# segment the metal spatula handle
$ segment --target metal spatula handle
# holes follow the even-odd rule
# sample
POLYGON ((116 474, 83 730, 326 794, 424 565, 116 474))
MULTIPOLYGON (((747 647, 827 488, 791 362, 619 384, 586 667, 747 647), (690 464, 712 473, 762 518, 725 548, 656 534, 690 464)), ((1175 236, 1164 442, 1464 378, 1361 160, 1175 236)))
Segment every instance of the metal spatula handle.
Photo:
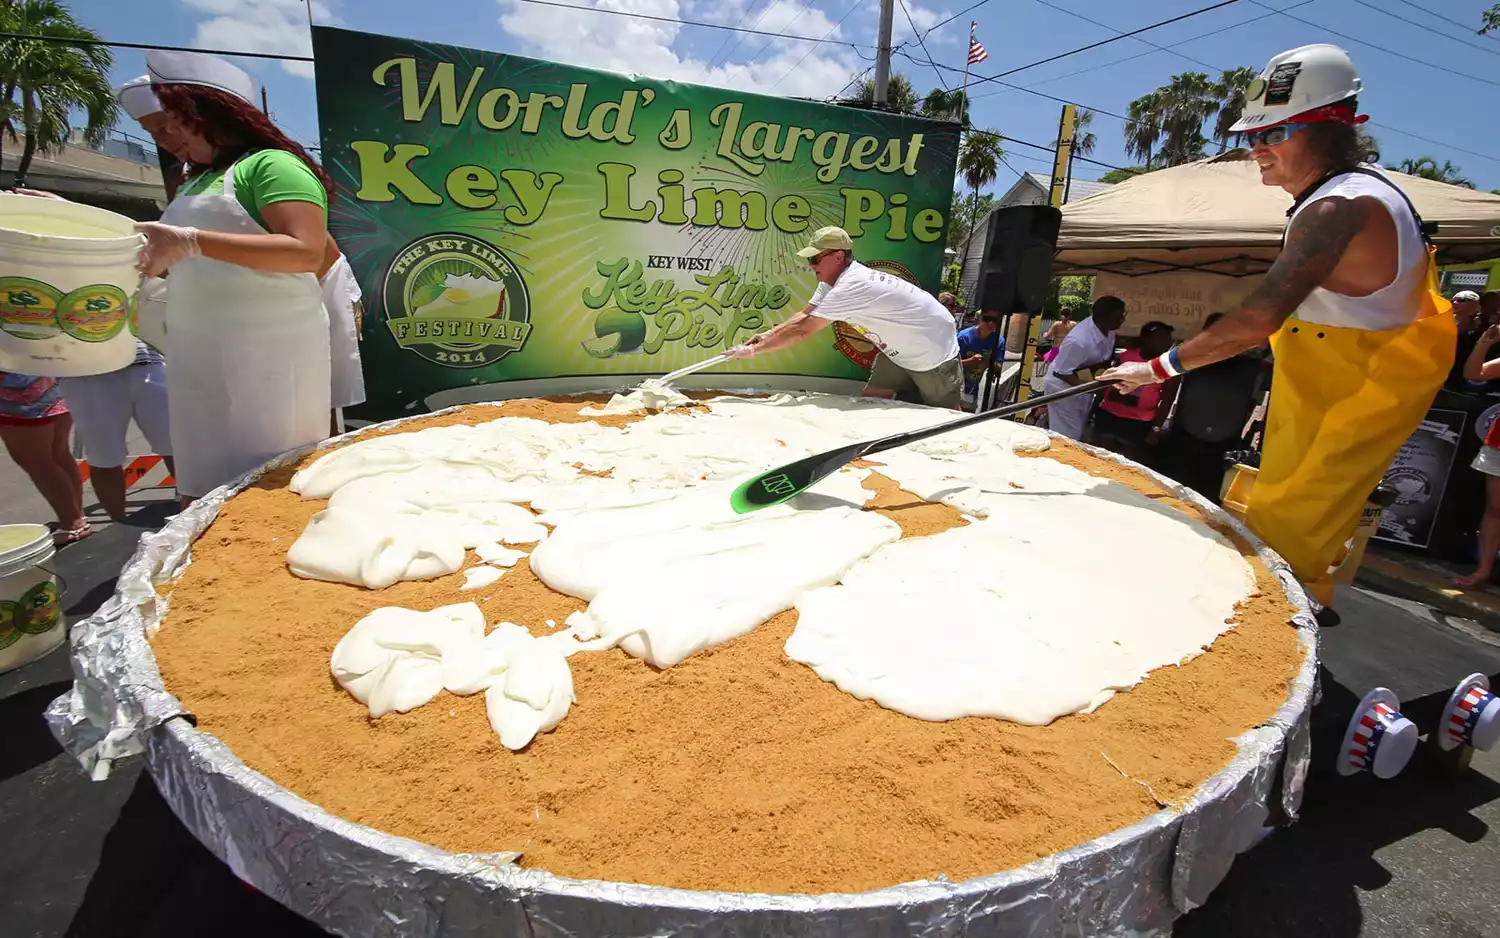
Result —
POLYGON ((674 381, 688 375, 729 360, 729 355, 724 353, 666 374, 658 380, 662 384, 670 384, 674 381))

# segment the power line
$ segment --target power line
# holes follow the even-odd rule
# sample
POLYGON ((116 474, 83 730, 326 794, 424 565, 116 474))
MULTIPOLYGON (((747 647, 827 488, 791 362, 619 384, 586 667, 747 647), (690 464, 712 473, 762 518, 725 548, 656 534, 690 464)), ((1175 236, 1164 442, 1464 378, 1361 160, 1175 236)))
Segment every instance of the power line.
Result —
MULTIPOLYGON (((1039 150, 1044 152, 1055 153, 1055 148, 1027 141, 1011 136, 992 131, 977 129, 970 129, 964 132, 990 137, 1002 142, 1007 141, 1039 150)), ((1134 175, 1142 174, 1146 171, 1127 167, 1120 167, 1084 156, 1074 154, 1073 159, 1080 162, 1085 162, 1112 170, 1130 173, 1134 175)))
POLYGON ((1326 32, 1357 44, 1362 45, 1401 59, 1459 77, 1465 78, 1500 88, 1500 82, 1451 69, 1381 46, 1365 41, 1293 15, 1282 10, 1276 10, 1257 0, 1248 0, 1255 5, 1267 9, 1300 23, 1326 32))
MULTIPOLYGON (((721 55, 725 54, 731 43, 739 40, 743 37, 730 33, 724 40, 708 62, 708 68, 712 69, 721 55)), ((758 0, 751 0, 750 4, 742 14, 736 26, 743 25, 749 17, 751 11, 758 0)), ((760 25, 758 20, 756 26, 760 25)))
POLYGON ((793 34, 779 33, 744 27, 659 16, 630 11, 615 10, 601 7, 589 7, 563 3, 556 0, 518 0, 522 2, 577 11, 598 13, 675 24, 722 30, 819 44, 827 42, 852 48, 875 48, 867 44, 858 44, 843 40, 829 40, 826 35, 831 35, 832 30, 822 38, 793 34))
MULTIPOLYGON (((1094 73, 1106 68, 1154 54, 1158 51, 1165 51, 1182 57, 1182 54, 1175 51, 1177 47, 1248 25, 1274 16, 1275 12, 1265 12, 1245 20, 1187 38, 1164 47, 1148 43, 1152 48, 1132 55, 1109 61, 1100 65, 1033 82, 1025 87, 1033 88, 1063 80, 1087 73, 1094 73)), ((972 100, 979 100, 996 95, 1008 93, 1012 89, 1003 89, 975 96, 972 100)), ((1299 0, 1299 2, 1285 8, 1289 10, 1308 5, 1318 0, 1299 0)))
MULTIPOLYGON (((925 36, 919 32, 911 16, 905 0, 899 0, 901 7, 916 38, 925 55, 930 59, 934 58, 925 45, 925 36)), ((934 68, 934 73, 944 91, 949 90, 940 70, 934 68)))
MULTIPOLYGON (((1468 32, 1476 32, 1471 25, 1462 23, 1432 11, 1410 0, 1397 0, 1405 5, 1411 7, 1442 21, 1449 23, 1468 32)), ((1488 34, 1483 34, 1485 38, 1500 42, 1500 36, 1488 34)))
POLYGON ((835 101, 839 98, 848 90, 863 79, 873 70, 873 66, 870 66, 853 76, 840 91, 824 100, 830 102, 835 101))
POLYGON ((1377 6, 1364 0, 1352 0, 1357 4, 1381 13, 1417 28, 1449 40, 1492 55, 1500 56, 1500 52, 1493 48, 1487 48, 1479 44, 1446 33, 1377 6))
MULTIPOLYGON (((1033 0, 1038 4, 1064 13, 1099 27, 1118 34, 1123 38, 1124 34, 1116 28, 1104 23, 1045 0, 1033 0)), ((1217 70, 1214 66, 1176 51, 1170 47, 1162 46, 1148 40, 1136 37, 1138 41, 1150 46, 1153 51, 1164 51, 1181 57, 1189 61, 1211 70, 1217 70)))
POLYGON ((1056 55, 1051 56, 992 76, 979 78, 979 83, 992 81, 1075 55, 1153 30, 1198 16, 1239 2, 1239 0, 1220 0, 1220 2, 1151 24, 1056 55))
MULTIPOLYGON (((783 26, 783 30, 787 29, 811 9, 811 0, 804 0, 801 10, 790 20, 783 26)), ((776 40, 770 38, 756 53, 746 60, 747 65, 758 60, 772 44, 776 40)))
POLYGON ((74 46, 100 46, 129 49, 189 52, 226 56, 286 61, 313 62, 313 57, 305 56, 187 47, 159 44, 146 44, 33 34, 25 34, 10 32, 0 32, 0 39, 35 41, 74 46))
POLYGON ((952 15, 936 24, 932 27, 925 31, 922 35, 924 39, 932 33, 945 26, 949 23, 990 2, 990 0, 977 0, 979 1, 959 12, 952 15))
POLYGON ((834 24, 824 35, 822 39, 814 40, 814 45, 784 74, 767 90, 768 94, 773 91, 804 63, 816 49, 819 45, 840 28, 845 21, 861 6, 864 0, 854 0, 841 19, 834 24))
MULTIPOLYGON (((1415 139, 1421 140, 1427 143, 1454 151, 1494 162, 1500 162, 1500 158, 1454 144, 1439 140, 1386 124, 1370 120, 1369 127, 1376 127, 1415 139)), ((1252 0, 1255 5, 1260 6, 1268 11, 1260 16, 1195 37, 1178 44, 1183 44, 1212 35, 1275 15, 1280 13, 1285 15, 1288 10, 1307 5, 1315 0, 1306 0, 1281 9, 1270 8, 1256 0, 1252 0)), ((1168 52, 1185 60, 1208 68, 1215 71, 1224 71, 1221 67, 1199 60, 1180 52, 1170 46, 1165 48, 1157 47, 1151 52, 1142 53, 1098 67, 1102 68, 1123 61, 1154 53, 1157 49, 1168 52)), ((1063 103, 1068 103, 1063 99, 1041 93, 1034 90, 1035 86, 1046 82, 1038 82, 1031 86, 1018 86, 1003 82, 997 82, 1009 90, 1016 90, 1046 98, 1063 103)), ((1089 109, 1123 121, 1128 124, 1143 123, 1122 115, 1098 108, 1089 107, 1089 109)), ((1048 79, 1047 82, 1068 78, 1081 73, 1075 72, 1068 75, 1060 76, 1056 79, 1048 79)), ((975 96, 972 100, 977 100, 1004 92, 1002 91, 984 95, 975 96)), ((1104 25, 1077 14, 1072 14, 1097 25, 1104 25)), ((1155 45, 1146 40, 1139 40, 1153 46, 1155 45)), ((1157 126, 1156 129, 1164 131, 1164 128, 1157 126)), ((1087 105, 1078 104, 1079 106, 1088 107, 1087 105)), ((1063 10, 1071 14, 1072 11, 1063 10)), ((1045 0, 1038 0, 1039 3, 1045 0)), ((1046 5, 1051 6, 1048 2, 1046 5)))

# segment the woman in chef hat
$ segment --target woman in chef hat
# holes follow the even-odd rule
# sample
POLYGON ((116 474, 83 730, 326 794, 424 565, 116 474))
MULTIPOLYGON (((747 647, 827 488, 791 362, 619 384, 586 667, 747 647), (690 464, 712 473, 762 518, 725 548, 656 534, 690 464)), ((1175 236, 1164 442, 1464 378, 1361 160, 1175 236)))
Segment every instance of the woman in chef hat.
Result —
POLYGON ((331 185, 323 169, 240 93, 241 70, 218 58, 194 53, 152 51, 146 56, 153 90, 166 119, 164 133, 179 141, 186 164, 185 179, 160 222, 138 225, 147 238, 139 266, 149 276, 168 274, 167 328, 172 377, 170 386, 171 434, 177 454, 177 486, 185 504, 287 450, 319 441, 327 435, 331 406, 329 321, 317 277, 327 253, 327 207, 331 185))
MULTIPOLYGON (((365 401, 361 359, 358 346, 359 314, 362 308, 362 292, 349 263, 330 236, 326 242, 323 262, 318 272, 325 306, 330 322, 332 433, 342 431, 341 409, 365 401)), ((182 164, 187 161, 184 144, 152 88, 153 78, 149 74, 124 83, 118 94, 121 105, 152 137, 159 149, 170 155, 171 161, 163 160, 163 178, 169 200, 173 198, 182 178, 182 164)), ((242 70, 223 60, 203 54, 193 54, 192 60, 213 62, 213 77, 219 87, 253 106, 256 88, 254 80, 242 70)))

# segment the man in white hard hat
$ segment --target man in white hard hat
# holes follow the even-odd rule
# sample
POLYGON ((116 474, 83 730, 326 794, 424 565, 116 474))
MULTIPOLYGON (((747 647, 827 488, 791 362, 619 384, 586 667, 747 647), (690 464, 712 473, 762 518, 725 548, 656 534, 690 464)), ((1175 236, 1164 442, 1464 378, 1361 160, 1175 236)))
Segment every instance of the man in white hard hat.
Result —
POLYGON ((933 296, 917 285, 854 260, 852 239, 844 229, 832 225, 817 230, 797 255, 813 269, 819 285, 804 309, 775 327, 730 350, 731 357, 743 358, 791 346, 840 320, 856 328, 880 350, 864 392, 868 396, 892 398, 904 391, 914 391, 925 405, 960 410, 962 405, 962 374, 953 315, 933 296))
POLYGON ((1271 402, 1261 463, 1246 514, 1247 525, 1287 560, 1322 608, 1332 604, 1331 568, 1357 525, 1361 510, 1403 443, 1419 425, 1454 362, 1456 330, 1450 303, 1438 293, 1434 255, 1419 217, 1402 191, 1378 168, 1372 143, 1358 128, 1366 119, 1355 112, 1362 85, 1346 52, 1331 45, 1309 45, 1275 56, 1248 90, 1244 115, 1231 129, 1249 141, 1264 184, 1281 187, 1294 198, 1280 256, 1244 302, 1207 330, 1150 362, 1126 364, 1103 375, 1134 388, 1235 356, 1271 339, 1275 358, 1271 402))

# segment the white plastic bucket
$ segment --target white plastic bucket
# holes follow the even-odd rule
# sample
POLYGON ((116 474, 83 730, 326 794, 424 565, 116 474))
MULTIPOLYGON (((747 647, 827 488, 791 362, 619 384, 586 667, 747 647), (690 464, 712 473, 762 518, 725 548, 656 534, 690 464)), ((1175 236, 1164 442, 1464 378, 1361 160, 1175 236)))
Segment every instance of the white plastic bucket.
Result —
POLYGON ((159 352, 166 353, 166 333, 167 279, 148 277, 142 279, 133 308, 131 328, 139 338, 159 352))
POLYGON ((140 277, 134 266, 144 237, 134 231, 134 222, 125 216, 73 202, 0 193, 0 371, 51 377, 73 377, 107 373, 129 366, 134 360, 135 338, 127 323, 140 277))
POLYGON ((46 654, 61 644, 66 634, 58 577, 50 567, 55 551, 51 533, 45 526, 36 524, 0 525, 0 672, 18 667, 46 654))

